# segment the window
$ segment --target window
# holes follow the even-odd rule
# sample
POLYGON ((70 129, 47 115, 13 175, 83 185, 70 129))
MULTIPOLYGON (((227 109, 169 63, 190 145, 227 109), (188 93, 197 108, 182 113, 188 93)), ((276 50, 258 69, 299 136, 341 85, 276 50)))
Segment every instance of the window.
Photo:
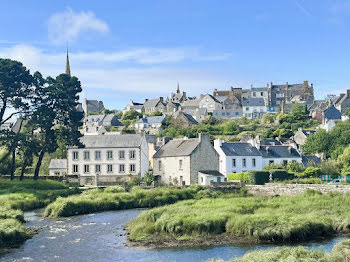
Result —
POLYGON ((270 160, 269 163, 270 164, 274 164, 274 160, 270 160))
POLYGON ((89 173, 89 165, 84 165, 84 173, 89 173))
POLYGON ((73 160, 78 160, 78 151, 73 151, 73 160))
POLYGON ((84 160, 89 160, 90 158, 90 152, 88 151, 84 151, 84 160))
POLYGON ((242 166, 245 167, 246 167, 246 159, 244 157, 242 160, 242 166))
POLYGON ((55 170, 54 175, 59 176, 60 174, 60 172, 56 171, 55 170))
POLYGON ((101 152, 99 151, 95 151, 95 160, 100 160, 101 158, 101 152))
POLYGON ((101 171, 101 166, 99 165, 95 165, 95 173, 100 173, 101 171))
POLYGON ((249 111, 249 107, 246 107, 246 111, 249 111))
POLYGON ((221 177, 217 177, 217 182, 221 182, 221 177))
POLYGON ((252 166, 255 167, 256 165, 256 159, 254 157, 252 160, 252 166))
POLYGON ((283 165, 286 166, 287 166, 288 162, 288 160, 283 160, 283 165))
POLYGON ((203 177, 201 177, 201 181, 203 184, 203 177))
POLYGON ((119 158, 120 160, 125 159, 125 151, 119 151, 119 158))
POLYGON ((232 167, 236 167, 236 159, 232 159, 232 167))
POLYGON ((256 97, 256 92, 253 92, 253 97, 256 97))
POLYGON ((108 164, 107 167, 107 172, 109 173, 113 172, 113 166, 110 164, 108 164))
POLYGON ((78 171, 78 165, 73 165, 73 173, 77 173, 78 171))
POLYGON ((119 167, 119 173, 124 173, 125 171, 125 165, 124 164, 120 164, 119 167))
POLYGON ((264 93, 262 92, 259 94, 262 96, 264 96, 264 93))
POLYGON ((113 159, 113 151, 107 151, 107 159, 109 160, 113 159))
POLYGON ((158 162, 158 166, 159 172, 161 170, 162 166, 161 160, 159 160, 158 162))
POLYGON ((131 150, 130 152, 129 150, 129 159, 135 159, 135 150, 131 150))
POLYGON ((136 171, 135 168, 135 164, 130 164, 130 172, 135 172, 136 171))
POLYGON ((183 160, 179 160, 179 170, 182 170, 183 168, 183 160))

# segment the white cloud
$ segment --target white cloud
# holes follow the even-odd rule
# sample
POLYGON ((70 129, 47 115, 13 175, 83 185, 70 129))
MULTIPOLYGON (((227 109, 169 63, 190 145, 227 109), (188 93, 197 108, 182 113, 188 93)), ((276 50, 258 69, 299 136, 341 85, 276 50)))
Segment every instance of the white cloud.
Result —
POLYGON ((68 40, 68 42, 72 42, 76 41, 79 36, 85 33, 90 32, 107 33, 109 30, 107 23, 97 18, 93 12, 89 11, 74 12, 71 8, 67 8, 66 10, 60 13, 53 14, 49 19, 48 24, 48 35, 50 40, 55 44, 65 44, 68 40))

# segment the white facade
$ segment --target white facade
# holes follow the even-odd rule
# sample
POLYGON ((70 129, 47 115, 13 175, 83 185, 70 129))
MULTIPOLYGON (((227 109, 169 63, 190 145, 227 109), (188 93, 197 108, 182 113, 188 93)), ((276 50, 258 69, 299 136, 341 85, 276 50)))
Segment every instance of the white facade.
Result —
POLYGON ((212 112, 215 110, 223 110, 224 108, 224 106, 212 96, 208 94, 204 96, 203 96, 199 103, 199 108, 203 108, 207 109, 207 112, 212 112))
POLYGON ((265 106, 244 106, 243 109, 243 115, 248 118, 260 118, 261 116, 267 112, 267 107, 265 106))
POLYGON ((211 182, 224 182, 225 178, 222 176, 218 176, 206 174, 199 172, 198 175, 198 184, 201 185, 206 186, 210 185, 211 182))
POLYGON ((89 141, 85 148, 68 148, 67 152, 68 174, 71 175, 79 175, 80 179, 82 185, 88 184, 93 185, 98 185, 99 182, 106 183, 115 183, 119 177, 127 175, 143 176, 148 170, 149 165, 148 154, 148 146, 145 138, 141 137, 137 138, 138 135, 96 135, 94 136, 85 136, 83 137, 89 141), (103 141, 105 137, 108 141, 119 140, 133 140, 133 136, 140 141, 135 143, 132 141, 129 144, 121 141, 121 146, 118 146, 118 143, 111 143, 108 147, 108 142, 99 145, 99 141, 103 141))

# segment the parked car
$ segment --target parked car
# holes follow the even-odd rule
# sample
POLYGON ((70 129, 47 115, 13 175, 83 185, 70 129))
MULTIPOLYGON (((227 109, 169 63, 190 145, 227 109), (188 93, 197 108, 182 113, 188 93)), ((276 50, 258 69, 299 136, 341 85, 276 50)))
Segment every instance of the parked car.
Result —
POLYGON ((327 184, 340 185, 340 179, 333 179, 332 181, 327 184))

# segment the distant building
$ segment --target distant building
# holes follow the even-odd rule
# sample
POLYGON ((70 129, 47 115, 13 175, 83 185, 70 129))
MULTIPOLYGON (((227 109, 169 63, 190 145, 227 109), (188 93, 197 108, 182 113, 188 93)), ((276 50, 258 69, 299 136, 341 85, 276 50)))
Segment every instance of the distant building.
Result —
POLYGON ((203 108, 207 109, 208 112, 212 112, 215 110, 223 110, 224 108, 223 104, 219 101, 213 96, 209 94, 205 94, 207 95, 201 96, 201 99, 199 103, 199 108, 203 108))
POLYGON ((202 171, 206 173, 209 171, 218 171, 219 165, 219 156, 210 142, 209 138, 209 134, 200 134, 198 138, 193 138, 175 139, 170 141, 161 147, 154 156, 154 167, 153 171, 155 175, 159 175, 161 177, 161 181, 166 184, 172 183, 182 185, 190 185, 203 183, 203 181, 199 180, 199 173, 202 171))
POLYGON ((51 159, 49 166, 49 175, 52 176, 65 176, 67 173, 67 159, 51 159))
POLYGON ((145 137, 141 135, 86 135, 80 138, 81 143, 85 146, 84 148, 70 147, 67 148, 67 165, 68 175, 79 175, 81 185, 106 185, 129 180, 129 175, 134 176, 143 176, 148 169, 149 165, 148 160, 148 146, 145 137))
POLYGON ((134 110, 140 113, 143 113, 144 109, 144 107, 142 103, 138 103, 133 101, 134 100, 129 100, 131 101, 127 104, 123 110, 123 114, 125 114, 127 111, 134 110))
POLYGON ((345 113, 346 109, 350 107, 350 90, 349 88, 345 94, 340 94, 338 98, 335 102, 335 106, 341 113, 345 113))
POLYGON ((83 112, 84 110, 85 115, 89 115, 91 113, 99 113, 103 110, 105 109, 104 105, 102 101, 94 100, 89 100, 85 98, 82 104, 83 112))
POLYGON ((214 98, 215 97, 222 96, 226 96, 233 101, 238 101, 239 103, 237 104, 241 104, 242 98, 242 88, 236 88, 232 87, 228 90, 219 90, 215 89, 213 93, 214 98))
POLYGON ((136 121, 135 124, 135 129, 139 131, 144 130, 142 131, 147 131, 151 133, 157 133, 160 131, 161 131, 162 124, 163 124, 165 120, 165 116, 146 116, 148 117, 143 117, 136 121))
POLYGON ((337 123, 342 121, 342 115, 340 111, 333 105, 323 111, 322 118, 322 123, 320 126, 320 128, 327 130, 325 131, 330 131, 337 123))
POLYGON ((169 98, 171 102, 179 104, 188 99, 187 98, 186 92, 183 91, 182 93, 180 90, 179 85, 178 83, 176 93, 171 93, 169 98))
POLYGON ((83 121, 83 129, 81 130, 83 134, 102 134, 106 132, 106 129, 113 127, 123 127, 123 124, 118 120, 117 116, 112 114, 107 114, 109 115, 90 115, 85 117, 83 121))
POLYGON ((212 115, 216 118, 229 119, 234 119, 241 118, 243 116, 243 112, 241 107, 240 109, 234 110, 225 110, 227 109, 221 110, 214 110, 212 115))
POLYGON ((199 124, 194 118, 192 115, 185 113, 181 111, 178 111, 173 114, 172 115, 171 124, 176 128, 186 128, 190 127, 194 125, 198 125, 199 124))
POLYGON ((194 110, 199 108, 199 106, 201 99, 199 98, 193 98, 195 99, 190 99, 183 101, 180 105, 180 110, 194 110))
POLYGON ((317 131, 313 130, 306 130, 302 128, 298 128, 298 129, 295 133, 293 138, 299 149, 301 152, 303 146, 306 142, 307 137, 310 135, 314 134, 317 131))
POLYGON ((166 104, 163 99, 163 97, 158 97, 160 98, 152 99, 146 99, 144 105, 143 103, 144 108, 144 112, 149 114, 152 113, 157 112, 161 112, 163 113, 166 109, 166 104))

